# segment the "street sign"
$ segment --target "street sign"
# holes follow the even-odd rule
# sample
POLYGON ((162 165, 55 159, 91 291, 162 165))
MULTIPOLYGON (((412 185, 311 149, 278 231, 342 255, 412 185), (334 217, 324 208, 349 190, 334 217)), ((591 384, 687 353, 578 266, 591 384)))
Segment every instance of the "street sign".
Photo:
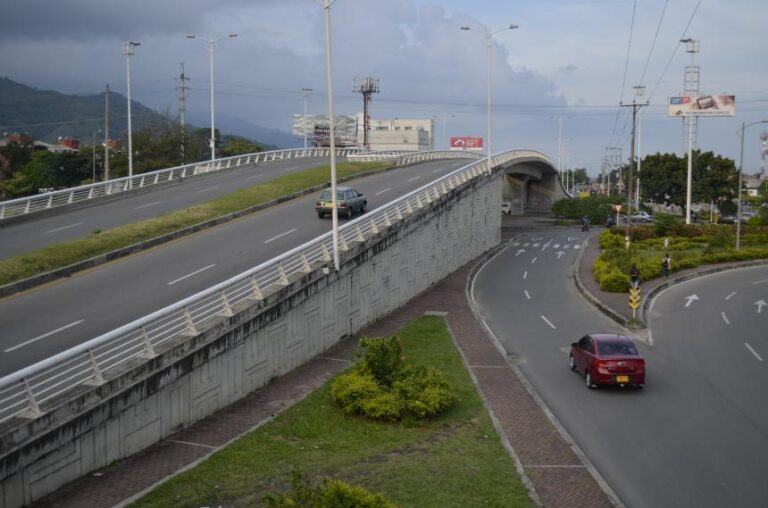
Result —
POLYGON ((640 288, 630 288, 629 293, 629 304, 630 308, 634 311, 640 306, 641 296, 641 292, 640 288))

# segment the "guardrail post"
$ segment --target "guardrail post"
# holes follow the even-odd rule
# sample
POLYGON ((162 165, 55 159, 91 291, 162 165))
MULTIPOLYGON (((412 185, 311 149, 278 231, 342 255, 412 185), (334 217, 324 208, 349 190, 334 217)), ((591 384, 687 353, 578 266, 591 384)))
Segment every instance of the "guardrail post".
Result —
POLYGON ((279 264, 278 265, 278 284, 282 286, 288 286, 290 283, 282 263, 281 263, 279 264))
POLYGON ((380 231, 378 227, 376 225, 373 219, 369 219, 371 220, 369 221, 372 234, 375 235, 379 233, 380 231))
POLYGON ((48 201, 46 207, 48 209, 50 209, 52 206, 53 199, 53 195, 51 194, 48 199, 48 201))
POLYGON ((392 223, 390 219, 389 218, 389 213, 386 209, 384 212, 384 225, 388 228, 392 226, 392 223))
POLYGON ((152 345, 150 341, 144 325, 140 327, 142 337, 143 347, 144 345, 144 350, 141 356, 145 358, 150 359, 154 358, 157 356, 152 345))
POLYGON ((225 291, 221 289, 220 293, 220 297, 222 309, 219 315, 226 317, 230 317, 234 315, 229 301, 225 291))
POLYGON ((23 383, 26 396, 27 400, 27 408, 25 412, 19 415, 28 418, 36 418, 42 415, 41 411, 34 395, 28 383, 26 378, 23 378, 21 382, 23 383))
POLYGON ((105 381, 97 363, 94 355, 92 349, 88 349, 88 353, 91 366, 93 373, 91 380, 87 381, 85 384, 96 386, 99 386, 105 383, 105 381))
POLYGON ((312 269, 310 264, 305 254, 303 252, 301 256, 302 262, 302 271, 306 273, 310 273, 312 269))
POLYGON ((402 221, 403 219, 404 218, 399 206, 397 206, 395 215, 395 219, 398 221, 402 221))
POLYGON ((251 276, 251 287, 252 293, 251 297, 255 300, 259 301, 264 299, 262 298, 264 298, 257 281, 255 276, 251 276))
POLYGON ((73 203, 74 199, 74 191, 73 191, 69 193, 69 195, 67 203, 69 204, 73 203))
POLYGON ((321 255, 324 262, 330 262, 332 259, 332 257, 325 243, 321 244, 321 255))
POLYGON ((89 191, 88 199, 93 199, 94 195, 95 189, 94 187, 91 187, 89 191))
POLYGON ((6 207, 4 206, 3 205, 0 209, 0 219, 4 219, 5 217, 5 213, 6 207))
POLYGON ((362 243, 363 242, 365 241, 365 237, 363 234, 359 225, 357 225, 356 230, 356 240, 362 243))
POLYGON ((184 314, 185 326, 186 328, 184 333, 187 335, 194 336, 198 334, 196 327, 188 307, 184 307, 184 314))
POLYGON ((416 209, 420 209, 424 207, 424 205, 419 194, 416 197, 416 209))
POLYGON ((414 210, 410 203, 410 201, 406 201, 406 214, 409 215, 413 214, 414 212, 414 210))
POLYGON ((345 239, 343 234, 339 234, 339 250, 342 251, 348 251, 349 247, 345 239))

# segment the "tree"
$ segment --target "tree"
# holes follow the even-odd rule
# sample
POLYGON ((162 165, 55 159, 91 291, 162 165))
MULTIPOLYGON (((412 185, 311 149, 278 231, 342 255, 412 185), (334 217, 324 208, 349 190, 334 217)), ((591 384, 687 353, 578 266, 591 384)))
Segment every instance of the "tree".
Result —
POLYGON ((88 164, 89 158, 79 153, 54 153, 46 151, 35 151, 30 161, 26 164, 9 179, 0 184, 3 193, 10 198, 27 196, 38 193, 42 190, 64 188, 78 185, 84 180, 90 178, 91 170, 88 164))
POLYGON ((264 146, 258 143, 255 143, 245 138, 237 136, 224 136, 224 146, 221 152, 221 157, 229 157, 237 155, 260 152, 264 151, 264 146))

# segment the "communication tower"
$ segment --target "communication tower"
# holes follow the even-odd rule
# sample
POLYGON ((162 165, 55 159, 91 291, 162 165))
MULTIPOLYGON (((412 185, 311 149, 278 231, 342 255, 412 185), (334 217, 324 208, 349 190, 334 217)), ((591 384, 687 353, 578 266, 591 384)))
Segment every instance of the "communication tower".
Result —
POLYGON ((353 82, 353 91, 361 93, 363 97, 363 148, 370 148, 369 138, 370 124, 370 119, 368 109, 372 94, 380 91, 378 78, 366 77, 362 78, 356 77, 353 82))

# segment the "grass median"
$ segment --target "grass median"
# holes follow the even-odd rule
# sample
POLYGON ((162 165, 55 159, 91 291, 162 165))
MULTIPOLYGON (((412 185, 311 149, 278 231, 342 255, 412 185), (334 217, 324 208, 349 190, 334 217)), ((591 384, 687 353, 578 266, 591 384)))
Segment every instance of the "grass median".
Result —
MULTIPOLYGON (((229 195, 150 219, 117 227, 106 231, 96 231, 85 237, 49 246, 0 261, 0 286, 58 269, 113 251, 239 211, 318 185, 329 182, 330 166, 326 165, 281 177, 266 183, 239 190, 229 195)), ((364 173, 383 170, 392 166, 392 162, 345 162, 337 164, 337 177, 342 178, 364 173)))
POLYGON ((439 368, 455 388, 460 401, 454 407, 434 419, 383 423, 356 416, 347 416, 334 403, 330 394, 330 381, 275 419, 214 454, 203 463, 159 486, 130 506, 143 507, 258 506, 266 493, 289 490, 292 472, 300 471, 313 480, 332 477, 383 495, 398 506, 429 507, 459 506, 534 507, 519 478, 513 460, 503 446, 442 319, 438 317, 422 317, 408 324, 399 334, 404 343, 404 352, 409 362, 439 368))

